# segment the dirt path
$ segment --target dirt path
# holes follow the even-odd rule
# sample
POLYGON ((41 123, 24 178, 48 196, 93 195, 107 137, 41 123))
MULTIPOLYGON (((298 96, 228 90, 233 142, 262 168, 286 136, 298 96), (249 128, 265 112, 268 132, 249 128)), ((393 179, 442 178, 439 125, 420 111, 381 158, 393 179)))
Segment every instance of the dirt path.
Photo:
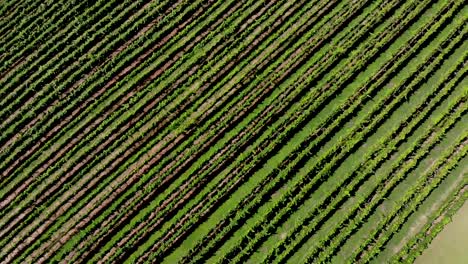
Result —
MULTIPOLYGON (((437 210, 452 192, 460 183, 464 178, 468 172, 468 170, 464 170, 463 172, 459 174, 457 178, 443 194, 442 194, 440 199, 435 203, 434 203, 428 211, 420 216, 418 218, 411 226, 405 236, 400 242, 397 246, 395 246, 392 250, 395 254, 401 251, 401 250, 408 242, 412 237, 414 237, 427 222, 430 217, 430 215, 434 214, 437 210)), ((467 225, 466 226, 468 229, 468 221, 466 221, 467 225)), ((466 208, 468 214, 468 207, 467 209, 466 208)))
MULTIPOLYGON (((423 251, 422 255, 416 259, 415 264, 438 264, 442 263, 459 264, 463 264, 468 263, 468 253, 467 249, 468 241, 468 203, 466 202, 452 218, 452 222, 446 225, 442 231, 436 236, 427 249, 423 251)), ((465 174, 461 173, 461 178, 465 178, 467 176, 465 170, 465 174)))

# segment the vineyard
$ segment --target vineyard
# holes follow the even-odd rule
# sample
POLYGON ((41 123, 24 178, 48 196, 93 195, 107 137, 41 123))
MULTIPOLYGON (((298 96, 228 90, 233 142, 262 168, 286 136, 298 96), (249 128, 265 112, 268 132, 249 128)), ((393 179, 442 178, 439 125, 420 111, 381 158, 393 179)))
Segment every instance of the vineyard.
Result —
POLYGON ((269 0, 173 0, 118 0, 76 1, 0 0, 0 263, 403 263, 415 261, 468 198, 468 4, 462 0, 269 0))

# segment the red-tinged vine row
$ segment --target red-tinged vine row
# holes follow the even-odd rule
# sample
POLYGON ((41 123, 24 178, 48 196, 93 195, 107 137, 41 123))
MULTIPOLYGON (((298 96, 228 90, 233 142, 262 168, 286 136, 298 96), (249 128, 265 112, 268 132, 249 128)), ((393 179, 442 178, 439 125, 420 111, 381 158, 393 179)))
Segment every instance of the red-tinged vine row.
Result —
MULTIPOLYGON (((135 17, 136 22, 129 20, 111 34, 108 34, 101 43, 91 48, 92 52, 100 51, 96 48, 102 44, 106 44, 105 49, 96 54, 86 55, 72 65, 77 66, 81 65, 81 71, 76 72, 65 82, 59 83, 60 85, 49 84, 47 87, 51 87, 63 93, 58 97, 49 95, 43 99, 56 99, 56 101, 47 107, 46 113, 51 116, 53 108, 50 107, 57 105, 59 101, 61 106, 66 105, 65 102, 74 102, 73 99, 84 98, 90 94, 80 94, 76 89, 78 84, 82 88, 90 85, 101 85, 108 88, 105 84, 111 80, 111 85, 120 79, 112 76, 121 71, 129 72, 128 65, 134 65, 137 61, 138 55, 147 49, 149 45, 142 45, 145 41, 150 43, 152 39, 140 38, 146 33, 151 33, 148 27, 164 17, 164 14, 159 14, 166 3, 163 2, 157 5, 152 4, 147 8, 152 8, 151 12, 144 12, 140 10, 138 17, 135 17), (90 69, 96 73, 96 67, 93 68, 93 63, 101 63, 105 61, 110 63, 104 68, 100 68, 99 71, 90 78, 83 78, 82 73, 90 69), (140 41, 133 43, 129 43, 125 38, 130 37, 134 40, 138 39, 140 41), (108 55, 113 56, 112 61, 107 59, 108 55), (92 83, 99 79, 100 83, 92 83), (68 98, 70 94, 75 96, 68 98), (127 56, 131 54, 136 57, 127 56), (75 98, 76 94, 80 97, 75 98), (136 46, 140 48, 135 50, 136 46)), ((159 28, 161 34, 167 33, 163 30, 171 29, 170 24, 169 27, 159 28)), ((38 120, 37 115, 27 126, 34 125, 38 120)), ((101 33, 113 28, 109 26, 100 29, 101 33)), ((92 43, 94 38, 87 40, 87 43, 92 43)), ((99 91, 95 96, 103 93, 103 91, 99 91)), ((187 9, 186 12, 190 13, 191 9, 187 9)), ((94 101, 84 103, 88 105, 94 101)), ((166 15, 172 10, 168 9, 166 15)), ((41 113, 39 117, 45 116, 41 113)), ((41 135, 41 133, 35 135, 41 135)))
MULTIPOLYGON (((133 121, 131 122, 126 122, 128 123, 121 122, 116 127, 114 122, 114 128, 119 128, 122 132, 122 127, 120 126, 124 125, 124 128, 133 125, 136 121, 131 120, 133 121)), ((114 131, 110 130, 107 130, 106 132, 108 136, 103 136, 101 133, 101 138, 106 139, 106 137, 113 136, 110 138, 120 135, 117 133, 111 133, 114 131)), ((109 121, 111 120, 107 119, 103 122, 101 121, 98 128, 104 128, 107 123, 105 122, 111 122, 109 121)), ((114 114, 119 115, 125 113, 121 111, 124 111, 128 109, 127 107, 119 109, 120 110, 114 114)), ((96 134, 94 130, 93 133, 88 134, 89 141, 90 139, 91 141, 93 135, 94 137, 96 134)), ((80 148, 80 145, 71 145, 75 150, 80 148)), ((93 156, 99 153, 99 149, 98 152, 91 152, 88 156, 90 155, 93 156)), ((106 146, 101 144, 99 148, 102 148, 106 146)), ((88 141, 83 142, 83 141, 79 144, 84 144, 88 141)), ((70 152, 66 154, 69 156, 70 152)), ((83 145, 81 146, 85 146, 86 145, 83 145)), ((100 132, 100 130, 97 131, 100 132)), ((67 148, 64 149, 67 150, 67 148)), ((58 164, 56 165, 61 165, 59 164, 58 164)))
MULTIPOLYGON (((29 19, 34 19, 47 8, 54 4, 50 3, 45 4, 37 1, 31 0, 26 0, 24 1, 9 1, 8 3, 1 7, 0 32, 1 39, 3 38, 8 34, 14 34, 15 30, 12 30, 13 25, 17 26, 26 24, 31 22, 29 19), (13 4, 13 6, 9 6, 8 4, 13 4), (24 14, 29 14, 29 16, 25 16, 24 14)), ((3 58, 3 55, 0 55, 0 58, 3 58)), ((1 54, 4 52, 3 48, 1 54)))
MULTIPOLYGON (((185 188, 182 190, 187 190, 185 189, 190 190, 191 190, 191 188, 185 188)), ((266 112, 269 113, 271 113, 271 111, 266 112)), ((202 171, 206 171, 204 168, 202 171)), ((243 135, 244 135, 244 134, 243 133, 243 135)), ((215 163, 215 165, 216 165, 216 164, 215 163)), ((219 166, 219 165, 218 164, 218 166, 219 166)), ((216 168, 216 167, 215 166, 215 168, 216 168)))
POLYGON ((388 214, 375 230, 367 237, 365 242, 359 246, 359 250, 354 253, 351 259, 361 262, 369 262, 378 252, 381 248, 407 219, 407 218, 441 182, 460 161, 463 158, 468 154, 468 132, 459 140, 459 144, 454 148, 446 149, 437 163, 427 174, 419 178, 416 186, 414 185, 405 193, 397 207, 389 214, 388 214), (372 244, 369 243, 373 240, 372 244))
MULTIPOLYGON (((5 51, 3 59, 8 62, 8 55, 12 56, 19 52, 21 57, 28 56, 21 50, 23 43, 28 43, 32 44, 44 42, 48 38, 54 36, 61 27, 70 23, 74 16, 78 16, 90 3, 86 1, 77 2, 71 1, 66 4, 55 3, 54 5, 44 10, 46 8, 41 8, 40 16, 35 16, 33 21, 25 19, 15 25, 16 28, 21 28, 25 26, 21 31, 17 32, 11 31, 11 34, 6 36, 1 39, 0 44, 5 51)), ((14 69, 16 66, 10 67, 10 69, 14 69)), ((17 65, 17 61, 13 63, 17 65)), ((7 67, 9 65, 2 65, 7 67)), ((8 73, 7 71, 3 75, 8 73)))
MULTIPOLYGON (((84 102, 85 104, 78 108, 74 110, 71 116, 67 116, 67 118, 66 119, 61 121, 61 124, 66 124, 67 121, 73 120, 71 124, 69 124, 70 126, 75 125, 79 121, 84 121, 79 118, 77 119, 71 119, 74 115, 81 114, 81 118, 84 116, 85 113, 83 113, 81 108, 85 109, 85 107, 89 105, 85 103, 93 103, 91 102, 97 103, 94 96, 91 98, 86 101, 88 102, 84 102)), ((53 128, 55 129, 51 132, 56 132, 54 133, 61 131, 57 136, 62 136, 66 133, 62 133, 65 131, 69 131, 64 129, 68 127, 59 127, 61 126, 53 128)), ((89 132, 91 128, 82 125, 87 124, 82 122, 82 123, 80 129, 86 129, 84 133, 89 133, 89 132)), ((103 93, 104 91, 111 92, 105 88, 109 86, 108 85, 104 85, 98 93, 103 93)), ((50 132, 49 131, 45 139, 44 136, 41 140, 42 142, 52 135, 54 134, 50 132)), ((91 107, 86 110, 91 111, 96 110, 96 108, 91 107)), ((53 142, 48 141, 49 145, 46 146, 50 147, 53 142)), ((91 115, 90 117, 88 114, 88 118, 93 117, 95 117, 91 115)), ((113 107, 121 105, 119 104, 115 105, 113 107)), ((123 86, 127 88, 129 87, 127 86, 123 86)), ((131 96, 134 93, 130 93, 131 96)), ((122 89, 122 91, 126 91, 124 90, 122 89)), ((127 93, 127 97, 129 97, 128 95, 127 93)), ((23 166, 26 164, 22 164, 23 166)))
MULTIPOLYGON (((102 236, 98 236, 101 238, 102 238, 102 236)), ((95 244, 91 244, 94 246, 95 246, 95 244)), ((115 228, 115 226, 112 227, 115 228)), ((126 182, 126 184, 127 184, 127 183, 126 182)))
MULTIPOLYGON (((9 126, 14 128, 16 127, 20 128, 28 122, 27 126, 37 125, 39 118, 45 116, 43 109, 47 115, 56 114, 52 111, 59 102, 63 104, 66 103, 60 101, 69 101, 76 98, 73 96, 69 99, 67 96, 76 95, 76 83, 80 82, 83 73, 93 68, 93 64, 102 61, 116 49, 125 47, 126 44, 122 47, 117 46, 124 44, 125 38, 133 35, 138 28, 150 22, 150 19, 155 19, 154 15, 158 14, 160 8, 164 7, 164 2, 156 7, 153 3, 149 8, 153 8, 152 12, 147 12, 139 11, 139 16, 135 17, 136 21, 128 20, 122 25, 116 29, 117 24, 109 24, 105 27, 99 28, 99 24, 87 32, 93 32, 93 29, 99 33, 90 38, 82 38, 87 41, 85 42, 82 50, 76 50, 71 54, 69 54, 68 59, 79 56, 81 52, 87 51, 86 47, 90 48, 89 52, 93 55, 87 54, 77 59, 79 60, 70 65, 64 65, 69 68, 58 76, 53 72, 49 71, 49 76, 55 78, 52 82, 47 84, 48 91, 59 91, 63 93, 61 96, 53 96, 47 92, 34 94, 34 97, 28 100, 28 104, 39 101, 36 106, 32 108, 27 116, 23 116, 18 121, 18 117, 10 121, 16 121, 15 125, 9 126), (98 37, 105 36, 100 42, 98 37), (98 50, 105 44, 104 50, 98 50), (112 34, 108 33, 113 30, 112 34)), ((47 83, 47 80, 42 75, 41 82, 32 82, 32 87, 39 87, 40 83, 47 83)), ((9 141, 5 144, 7 146, 14 142, 18 144, 17 138, 2 138, 9 141)), ((120 12, 117 22, 121 19, 125 19, 129 12, 120 12)), ((108 70, 100 69, 106 72, 108 78, 113 77, 108 70)), ((33 138, 41 135, 41 132, 37 131, 33 138)), ((139 5, 133 3, 133 8, 139 5)), ((53 60, 48 63, 55 63, 53 60)), ((114 70, 121 70, 120 67, 114 70)), ((114 77, 114 81, 119 80, 114 77)), ((136 32, 139 34, 143 32, 136 32)))

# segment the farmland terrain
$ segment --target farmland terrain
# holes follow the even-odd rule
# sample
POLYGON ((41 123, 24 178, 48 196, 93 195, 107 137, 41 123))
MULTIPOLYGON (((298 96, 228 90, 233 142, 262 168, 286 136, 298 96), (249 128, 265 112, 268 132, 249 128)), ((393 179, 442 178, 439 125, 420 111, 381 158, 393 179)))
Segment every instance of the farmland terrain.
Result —
POLYGON ((468 3, 462 0, 293 0, 224 0, 131 0, 63 1, 0 0, 0 263, 398 263, 415 261, 468 199, 468 3))

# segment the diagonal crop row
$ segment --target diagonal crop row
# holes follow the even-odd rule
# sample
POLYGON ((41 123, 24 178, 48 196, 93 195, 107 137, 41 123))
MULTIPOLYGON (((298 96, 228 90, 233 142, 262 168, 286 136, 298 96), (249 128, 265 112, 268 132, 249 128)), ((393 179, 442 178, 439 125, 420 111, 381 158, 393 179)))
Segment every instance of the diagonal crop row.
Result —
MULTIPOLYGON (((299 225, 286 237, 284 242, 278 245, 269 255, 266 259, 266 261, 270 260, 276 255, 280 254, 282 258, 286 257, 298 247, 315 229, 315 227, 311 227, 303 228, 302 224, 300 229, 299 225), (286 243, 294 241, 295 240, 299 240, 294 243, 294 247, 286 247, 286 243)), ((410 41, 402 51, 403 51, 408 47, 418 49, 426 41, 427 41, 435 30, 425 30, 433 26, 432 24, 428 24, 426 27, 420 30, 419 34, 424 34, 423 37, 417 35, 412 40, 418 40, 417 44, 410 41)), ((340 190, 340 195, 334 193, 339 190, 330 191, 331 195, 326 198, 321 204, 325 205, 330 204, 337 204, 346 197, 349 192, 349 189, 343 189, 343 191, 340 190)), ((325 208, 320 209, 310 209, 310 217, 306 217, 303 222, 318 221, 315 215, 318 210, 322 215, 326 215, 325 208)), ((338 185, 340 186, 357 186, 358 178, 351 176, 346 178, 353 181, 352 185, 345 183, 338 185)), ((375 158, 377 154, 372 154, 372 162, 384 161, 384 157, 380 159, 375 158)), ((455 30, 451 34, 450 40, 459 34, 459 30, 455 30)), ((414 118, 413 127, 415 127, 421 119, 414 118)), ((373 81, 369 83, 376 84, 380 83, 382 84, 385 79, 381 79, 380 81, 373 81)), ((394 64, 394 62, 390 62, 390 65, 396 66, 404 62, 404 60, 394 64)), ((446 10, 443 9, 439 14, 445 14, 446 10)), ((412 53, 404 53, 405 57, 409 56, 412 53)), ((392 73, 392 70, 387 70, 386 74, 392 73)), ((451 42, 447 41, 446 40, 445 45, 451 42)), ((443 96, 442 92, 438 97, 443 96)), ((397 128, 394 133, 400 130, 397 128)), ((440 24, 433 28, 436 29, 440 24)), ((332 114, 330 118, 334 118, 332 114)), ((330 212, 334 208, 330 208, 330 212)), ((395 57, 399 57, 397 54, 395 57)), ((388 138, 394 138, 393 136, 388 138)), ((406 133, 408 133, 409 129, 406 133)))
MULTIPOLYGON (((44 98, 50 98, 49 92, 55 90, 59 83, 70 76, 79 76, 82 71, 87 69, 85 68, 81 69, 76 67, 82 66, 76 60, 81 57, 90 59, 88 54, 93 47, 99 47, 106 35, 113 31, 143 6, 145 5, 145 1, 137 1, 131 2, 127 1, 117 6, 113 6, 109 4, 105 8, 101 7, 103 13, 98 12, 83 23, 72 31, 68 33, 67 37, 57 43, 51 48, 45 50, 39 49, 38 54, 43 53, 41 57, 36 59, 33 63, 26 63, 28 68, 23 69, 20 73, 11 75, 12 80, 7 78, 5 87, 8 93, 2 102, 4 106, 0 112, 0 117, 5 118, 5 122, 1 124, 3 128, 8 127, 7 134, 17 129, 16 122, 20 121, 24 122, 34 116, 33 113, 37 112, 39 107, 45 107, 48 103, 41 104, 44 98), (26 115, 18 116, 20 112, 26 109, 32 112, 26 115), (13 86, 17 90, 9 91, 8 86, 13 86), (87 23, 94 23, 90 28, 87 23), (80 47, 75 49, 74 44, 80 47), (71 41, 71 45, 66 44, 71 41), (43 89, 46 84, 47 89, 43 89), (33 108, 33 103, 37 104, 33 108)), ((75 21, 81 20, 84 18, 77 17, 75 21)), ((119 27, 120 31, 126 27, 119 27)))
POLYGON ((265 186, 260 185, 261 189, 265 189, 263 187, 265 186))
MULTIPOLYGON (((68 115, 64 118, 67 112, 63 113, 57 114, 53 117, 54 121, 60 121, 62 126, 71 120, 73 120, 76 122, 80 120, 79 118, 77 119, 71 119, 81 112, 82 108, 89 105, 90 104, 84 104, 83 106, 78 108, 73 111, 72 115, 68 115)), ((45 132, 48 131, 45 138, 43 137, 39 142, 43 142, 49 138, 54 134, 53 132, 57 133, 57 130, 61 128, 60 125, 59 127, 55 127, 52 131, 48 130, 41 129, 38 134, 39 135, 40 135, 45 132)), ((104 86, 96 95, 95 95, 96 97, 94 97, 88 98, 88 101, 82 103, 90 103, 95 102, 95 100, 97 96, 110 89, 104 89, 109 87, 104 86)), ((78 103, 75 101, 71 101, 72 105, 76 105, 78 103)), ((27 142, 32 143, 31 138, 27 138, 27 142)), ((27 149, 26 146, 22 145, 24 146, 19 148, 21 149, 27 149)), ((95 85, 100 85, 98 84, 104 85, 105 83, 98 83, 95 85)), ((28 149, 28 153, 34 153, 29 150, 28 149)), ((62 131, 59 135, 63 134, 63 129, 62 131)), ((28 163, 24 164, 21 164, 24 166, 28 164, 28 163)), ((7 173, 12 169, 9 169, 6 172, 7 173)), ((104 82, 106 80, 100 79, 104 82)), ((30 149, 37 149, 34 147, 30 149)), ((117 88, 121 87, 122 86, 117 86, 117 88)), ((84 99, 84 96, 80 97, 84 99)), ((86 83, 82 84, 85 86, 86 83)), ((73 109, 69 107, 68 109, 73 109)), ((51 124, 51 122, 47 123, 51 124)), ((52 125, 54 124, 52 121, 52 125)), ((10 154, 10 158, 12 157, 10 154)), ((7 159, 7 161, 9 160, 11 159, 7 159)), ((64 100, 67 101, 69 100, 64 100)))
MULTIPOLYGON (((290 191, 276 204, 269 211, 268 215, 272 217, 267 217, 255 224, 227 255, 223 257, 222 261, 229 259, 233 261, 245 260, 246 256, 245 253, 252 252, 265 236, 274 231, 276 227, 284 218, 288 216, 290 211, 298 207, 313 189, 331 173, 335 165, 347 155, 348 151, 352 150, 358 143, 362 141, 367 133, 372 132, 375 127, 385 119, 389 110, 393 109, 404 97, 405 93, 401 93, 394 100, 386 103, 384 111, 380 106, 372 111, 378 114, 373 121, 371 117, 374 115, 370 114, 361 124, 361 127, 358 129, 359 133, 352 137, 347 139, 341 138, 338 144, 334 145, 330 152, 321 156, 306 178, 310 177, 312 178, 306 181, 307 185, 302 181, 294 188, 290 191), (333 153, 340 149, 344 151, 340 153, 333 153), (270 220, 265 222, 266 218, 270 220)), ((390 94, 384 102, 393 99, 394 95, 390 94)))
POLYGON ((440 140, 444 134, 462 115, 465 111, 463 101, 457 100, 455 104, 457 111, 453 114, 446 117, 442 115, 437 118, 436 123, 442 122, 439 127, 434 127, 427 133, 412 144, 411 148, 406 151, 394 164, 391 174, 395 175, 392 177, 383 177, 378 179, 381 181, 368 195, 358 196, 359 199, 353 207, 347 210, 347 214, 342 224, 337 224, 335 228, 330 231, 327 237, 334 236, 333 240, 328 242, 331 249, 322 247, 319 255, 316 248, 308 253, 308 262, 318 260, 327 260, 335 250, 337 246, 341 244, 362 221, 375 207, 385 196, 407 173, 407 172, 415 167, 420 159, 426 155, 440 140), (406 160, 411 154, 412 159, 406 160), (399 171, 393 173, 394 169, 399 171), (337 232, 339 229, 339 235, 337 232))
POLYGON ((10 31, 13 25, 17 25, 20 21, 31 18, 23 14, 31 15, 34 11, 39 12, 44 10, 39 8, 40 4, 38 1, 30 0, 24 0, 22 1, 9 1, 8 3, 14 6, 10 6, 7 4, 1 7, 0 14, 1 12, 0 27, 0 36, 2 37, 10 31))
POLYGON ((456 146, 445 151, 439 159, 436 165, 422 177, 418 178, 417 185, 411 187, 403 196, 397 207, 380 222, 377 227, 366 239, 366 240, 353 255, 355 260, 367 263, 376 255, 381 248, 401 226, 407 219, 410 214, 416 210, 425 199, 440 183, 458 163, 462 158, 466 156, 468 151, 467 144, 468 133, 465 133, 458 141, 456 146), (370 244, 372 238, 374 242, 370 244), (365 249, 367 251, 361 251, 365 249))
MULTIPOLYGON (((384 156, 377 157, 373 162, 369 163, 369 166, 360 167, 355 173, 359 174, 353 177, 351 183, 342 191, 340 195, 344 197, 354 192, 356 188, 360 185, 358 184, 372 174, 376 167, 383 161, 385 157, 387 157, 392 153, 383 153, 384 156)), ((324 240, 311 251, 311 256, 320 247, 322 251, 321 255, 322 257, 326 254, 327 257, 331 257, 333 250, 325 250, 325 246, 326 240, 324 240)), ((341 239, 342 233, 337 237, 340 237, 330 241, 336 250, 336 246, 345 241, 341 239)), ((440 120, 447 120, 442 118, 445 116, 441 114, 435 122, 434 125, 440 124, 440 126, 445 123, 440 120)), ((421 137, 419 141, 415 142, 413 146, 416 148, 422 144, 424 137, 421 137)), ((397 138, 398 142, 403 141, 408 131, 406 133, 402 134, 397 138)), ((393 145, 389 150, 394 152, 397 146, 393 145)), ((363 201, 368 201, 368 198, 361 196, 359 197, 363 201)), ((359 204, 354 206, 357 208, 362 208, 363 204, 359 204)), ((427 135, 430 133, 434 133, 434 127, 427 135)), ((330 231, 331 232, 336 232, 336 228, 330 231)), ((448 127, 454 123, 452 122, 446 127, 448 127)), ((380 180, 384 180, 386 178, 380 178, 380 180)), ((408 130, 406 127, 403 129, 408 130)), ((313 221, 318 221, 319 219, 315 220, 313 221)), ((426 115, 429 113, 425 113, 426 115)), ((330 213, 324 212, 328 214, 330 213)))
MULTIPOLYGON (((11 34, 6 36, 0 40, 0 45, 5 55, 2 59, 7 61, 9 56, 11 56, 17 52, 21 52, 20 48, 24 47, 28 43, 40 43, 57 33, 60 28, 70 23, 72 19, 84 10, 89 4, 86 0, 79 3, 75 1, 69 1, 66 5, 62 4, 56 3, 44 11, 45 7, 42 8, 42 12, 38 13, 38 16, 30 16, 30 18, 34 18, 34 20, 24 20, 15 25, 15 29, 22 28, 19 30, 11 31, 11 34), (42 32, 47 32, 46 34, 42 34, 42 32)), ((8 65, 9 70, 15 69, 13 65, 8 65)))
MULTIPOLYGON (((464 180, 461 186, 456 191, 448 201, 435 212, 427 223, 416 236, 411 239, 400 251, 391 258, 390 263, 409 263, 414 261, 429 244, 434 238, 443 228, 447 224, 450 222, 450 217, 462 207, 468 198, 466 191, 468 190, 468 181, 464 180)), ((465 171, 464 175, 466 175, 465 171)))

